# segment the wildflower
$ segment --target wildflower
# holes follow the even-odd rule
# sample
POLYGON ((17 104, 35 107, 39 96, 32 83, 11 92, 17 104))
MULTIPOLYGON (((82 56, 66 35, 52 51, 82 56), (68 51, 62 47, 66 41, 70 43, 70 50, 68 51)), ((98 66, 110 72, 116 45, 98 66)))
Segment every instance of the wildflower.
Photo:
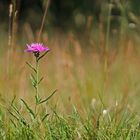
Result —
POLYGON ((27 49, 24 51, 27 52, 38 53, 38 54, 42 52, 48 52, 50 49, 49 48, 44 46, 43 44, 39 43, 33 43, 29 45, 27 43, 27 49))

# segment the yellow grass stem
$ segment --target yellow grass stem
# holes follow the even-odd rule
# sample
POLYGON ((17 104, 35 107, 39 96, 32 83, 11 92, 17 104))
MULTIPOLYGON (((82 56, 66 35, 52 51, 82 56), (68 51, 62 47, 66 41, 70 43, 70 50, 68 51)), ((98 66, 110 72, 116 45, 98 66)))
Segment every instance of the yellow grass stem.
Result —
POLYGON ((47 0, 45 11, 43 17, 41 24, 41 25, 38 36, 37 40, 39 43, 40 39, 44 25, 47 13, 49 7, 50 1, 51 0, 47 0))
POLYGON ((112 6, 113 5, 109 4, 108 13, 107 26, 106 36, 106 40, 104 54, 104 85, 105 87, 105 83, 107 78, 108 64, 108 60, 109 46, 109 41, 110 27, 110 18, 112 6))

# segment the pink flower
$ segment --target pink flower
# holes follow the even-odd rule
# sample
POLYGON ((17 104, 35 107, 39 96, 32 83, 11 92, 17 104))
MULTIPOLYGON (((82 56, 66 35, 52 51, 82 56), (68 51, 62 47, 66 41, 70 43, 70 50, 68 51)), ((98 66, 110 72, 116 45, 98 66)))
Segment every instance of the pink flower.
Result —
POLYGON ((24 51, 27 52, 37 53, 44 52, 48 52, 50 49, 42 44, 43 43, 31 43, 29 46, 27 43, 27 49, 24 51))

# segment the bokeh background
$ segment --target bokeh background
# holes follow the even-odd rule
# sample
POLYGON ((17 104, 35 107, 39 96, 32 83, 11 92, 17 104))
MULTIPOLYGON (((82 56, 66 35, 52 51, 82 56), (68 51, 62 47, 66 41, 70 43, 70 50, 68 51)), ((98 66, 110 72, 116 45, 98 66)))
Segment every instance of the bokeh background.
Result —
MULTIPOLYGON (((58 0, 50 0, 49 6, 47 9, 47 13, 44 24, 42 33, 40 37, 40 41, 47 45, 51 50, 47 57, 41 62, 41 71, 40 75, 44 75, 44 80, 40 88, 42 96, 46 96, 55 89, 58 89, 58 92, 52 100, 52 104, 56 103, 62 112, 69 112, 72 101, 82 111, 92 104, 92 102, 99 99, 99 95, 101 95, 105 103, 109 106, 116 104, 126 105, 131 110, 137 111, 139 105, 140 79, 140 44, 139 38, 140 32, 140 0, 58 0)), ((24 53, 25 48, 27 43, 35 42, 37 41, 44 13, 45 13, 47 2, 46 0, 0 0, 0 82, 0 89, 1 101, 7 104, 15 95, 18 98, 25 98, 32 106, 32 98, 34 97, 33 88, 31 87, 29 75, 31 72, 28 68, 25 63, 27 61, 34 63, 33 55, 24 53)))

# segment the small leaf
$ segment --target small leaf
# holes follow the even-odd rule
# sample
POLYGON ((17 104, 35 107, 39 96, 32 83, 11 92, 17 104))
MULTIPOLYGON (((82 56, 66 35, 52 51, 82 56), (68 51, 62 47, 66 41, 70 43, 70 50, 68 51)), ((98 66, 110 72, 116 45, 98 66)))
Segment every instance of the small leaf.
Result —
POLYGON ((25 106, 26 108, 33 118, 35 118, 35 115, 31 108, 30 108, 26 102, 22 99, 21 100, 25 106))
POLYGON ((13 97, 11 104, 12 106, 16 98, 16 95, 14 95, 14 99, 13 97))
POLYGON ((37 61, 38 61, 46 55, 49 51, 46 52, 37 59, 37 61))
POLYGON ((34 75, 31 74, 30 77, 32 84, 36 89, 37 82, 34 76, 34 75))
POLYGON ((47 114, 45 114, 41 121, 43 122, 46 118, 47 117, 49 116, 48 112, 47 114))
POLYGON ((26 127, 27 124, 25 120, 23 119, 20 120, 22 124, 23 123, 26 127))
POLYGON ((10 120, 16 129, 16 127, 17 127, 15 123, 11 118, 10 120))
POLYGON ((10 114, 12 116, 19 121, 19 118, 15 115, 8 109, 8 111, 10 114))
POLYGON ((35 70, 33 71, 37 73, 36 69, 32 66, 33 65, 28 62, 26 62, 27 65, 33 70, 35 70))
POLYGON ((17 108, 16 107, 12 105, 13 112, 19 116, 21 115, 17 108))
MULTIPOLYGON (((28 125, 27 124, 24 118, 20 118, 20 119, 9 110, 8 110, 11 116, 12 115, 17 121, 21 121, 24 125, 28 125)), ((10 119, 14 126, 16 127, 16 125, 13 120, 12 122, 12 119, 10 119)))
POLYGON ((41 98, 36 95, 35 94, 35 99, 37 104, 39 104, 41 100, 41 98))
POLYGON ((33 87, 36 88, 36 83, 34 82, 32 82, 33 87))
POLYGON ((15 96, 14 99, 12 100, 12 102, 11 102, 11 109, 8 109, 8 111, 14 118, 16 118, 17 121, 20 121, 21 120, 21 121, 24 125, 26 124, 26 119, 24 118, 16 106, 14 106, 14 100, 15 100, 15 96), (12 109, 12 110, 11 109, 12 109))
POLYGON ((36 82, 36 79, 32 73, 30 76, 30 78, 31 80, 36 82))
POLYGON ((41 104, 48 101, 56 92, 58 90, 56 90, 45 99, 39 102, 39 104, 41 104))
POLYGON ((43 77, 39 80, 38 84, 42 83, 41 82, 44 78, 43 77))
POLYGON ((15 104, 11 104, 11 106, 13 110, 16 114, 17 115, 21 118, 23 118, 21 114, 16 106, 13 105, 15 104))
POLYGON ((38 98, 35 94, 35 98, 37 104, 38 102, 38 98))

